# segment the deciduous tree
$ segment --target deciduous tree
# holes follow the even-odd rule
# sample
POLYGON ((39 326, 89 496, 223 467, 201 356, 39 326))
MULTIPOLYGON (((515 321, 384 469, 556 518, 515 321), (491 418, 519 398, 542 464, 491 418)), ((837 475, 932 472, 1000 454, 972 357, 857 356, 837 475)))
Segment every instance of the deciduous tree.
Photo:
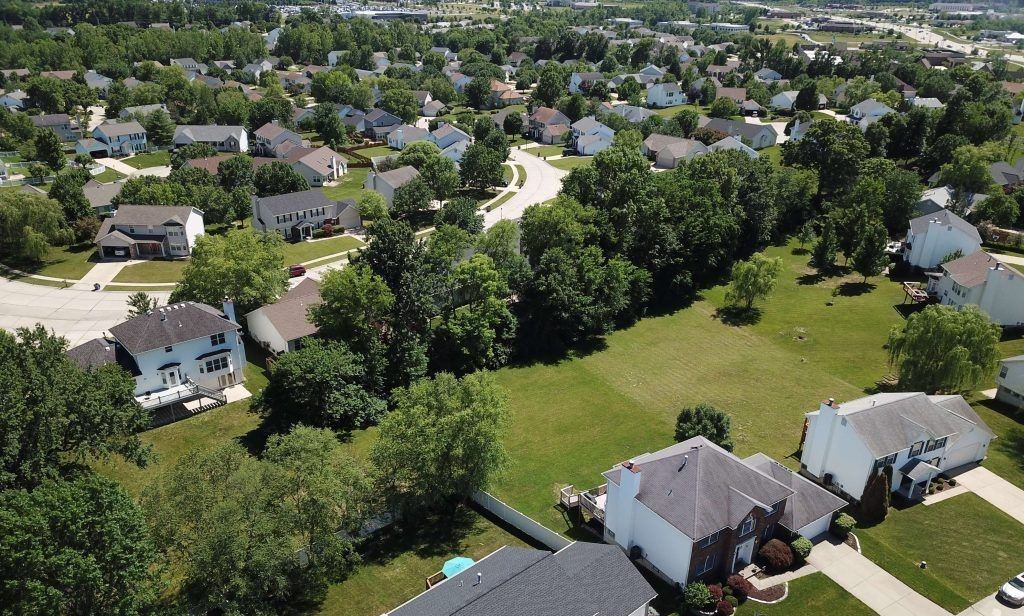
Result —
POLYGON ((703 402, 694 407, 684 407, 677 417, 675 431, 675 442, 681 442, 700 435, 728 451, 732 451, 733 447, 731 436, 731 421, 729 416, 724 412, 707 403, 703 402))
POLYGON ((741 303, 746 310, 750 310, 755 300, 767 298, 776 286, 783 267, 782 260, 778 258, 769 258, 760 253, 755 253, 750 260, 734 264, 732 271, 732 277, 729 288, 726 294, 726 301, 732 304, 741 303))

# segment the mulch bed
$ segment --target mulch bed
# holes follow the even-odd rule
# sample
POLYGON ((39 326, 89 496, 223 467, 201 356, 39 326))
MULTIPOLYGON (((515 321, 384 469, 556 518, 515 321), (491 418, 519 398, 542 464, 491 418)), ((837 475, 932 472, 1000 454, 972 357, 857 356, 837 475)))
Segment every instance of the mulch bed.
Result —
POLYGON ((762 590, 753 589, 749 594, 749 598, 764 602, 772 602, 777 601, 785 596, 786 584, 779 584, 762 590))

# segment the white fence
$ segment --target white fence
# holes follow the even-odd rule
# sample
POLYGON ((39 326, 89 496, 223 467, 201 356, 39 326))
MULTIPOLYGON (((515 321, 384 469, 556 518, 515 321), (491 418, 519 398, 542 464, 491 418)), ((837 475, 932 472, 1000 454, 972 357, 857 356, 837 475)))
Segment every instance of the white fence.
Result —
POLYGON ((554 551, 558 551, 570 545, 572 541, 544 526, 486 492, 478 490, 472 497, 473 501, 489 512, 533 539, 543 544, 554 551))

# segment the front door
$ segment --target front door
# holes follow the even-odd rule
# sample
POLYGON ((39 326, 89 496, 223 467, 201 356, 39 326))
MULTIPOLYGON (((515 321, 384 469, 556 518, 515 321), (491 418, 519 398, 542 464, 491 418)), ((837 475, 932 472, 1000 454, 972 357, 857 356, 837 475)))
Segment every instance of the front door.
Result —
POLYGON ((167 382, 169 387, 175 387, 178 383, 178 376, 176 370, 169 370, 167 373, 167 382))
POLYGON ((734 558, 732 571, 737 571, 750 564, 753 556, 753 549, 754 541, 752 537, 751 539, 741 544, 736 546, 734 553, 734 558))

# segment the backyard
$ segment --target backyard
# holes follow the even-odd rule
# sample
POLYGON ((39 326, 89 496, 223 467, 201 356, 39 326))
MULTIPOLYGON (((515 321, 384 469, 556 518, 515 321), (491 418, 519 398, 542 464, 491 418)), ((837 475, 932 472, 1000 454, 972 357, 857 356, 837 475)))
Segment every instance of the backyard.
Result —
POLYGON ((99 174, 91 177, 93 179, 102 183, 111 183, 127 177, 126 175, 111 168, 107 168, 99 174))
POLYGON ((336 185, 322 188, 323 192, 330 198, 336 200, 352 199, 358 200, 362 193, 364 183, 370 170, 368 167, 358 168, 350 167, 348 171, 336 185))
POLYGON ((167 151, 158 151, 156 152, 140 154, 122 159, 122 162, 136 169, 141 169, 160 166, 170 166, 170 153, 167 151))

